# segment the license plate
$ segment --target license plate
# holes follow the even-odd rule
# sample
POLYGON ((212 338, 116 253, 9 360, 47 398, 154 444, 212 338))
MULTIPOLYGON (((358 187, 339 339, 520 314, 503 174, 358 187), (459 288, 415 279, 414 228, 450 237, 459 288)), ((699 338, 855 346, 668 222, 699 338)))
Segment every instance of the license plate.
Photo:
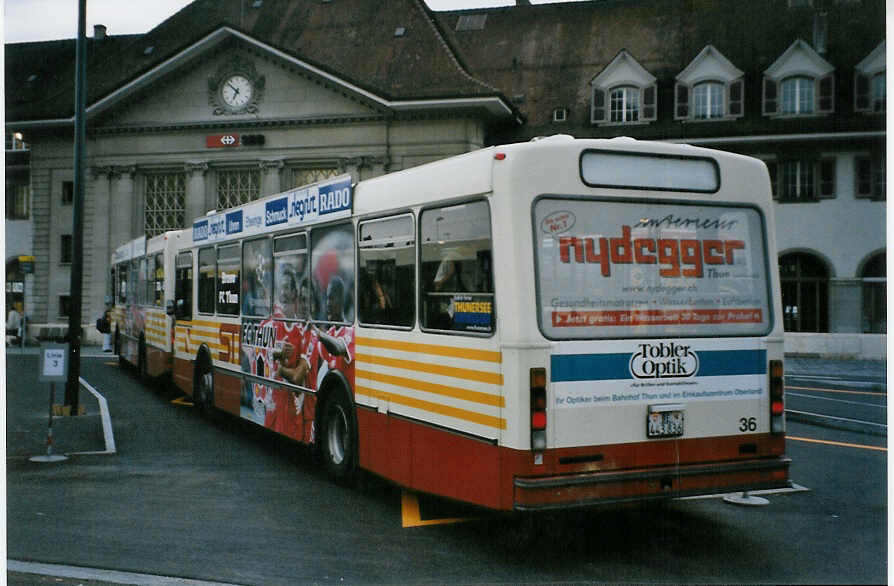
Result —
POLYGON ((648 438, 678 437, 683 435, 684 431, 684 413, 682 405, 656 405, 649 407, 647 423, 647 434, 648 438))

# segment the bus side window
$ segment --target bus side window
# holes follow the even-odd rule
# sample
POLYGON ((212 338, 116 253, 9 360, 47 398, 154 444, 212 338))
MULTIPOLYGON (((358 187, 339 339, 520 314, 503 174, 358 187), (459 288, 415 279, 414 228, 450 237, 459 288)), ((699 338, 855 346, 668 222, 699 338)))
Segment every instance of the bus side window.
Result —
POLYGON ((247 316, 264 317, 269 316, 271 308, 271 298, 273 286, 272 255, 271 241, 268 237, 244 242, 242 250, 242 267, 243 271, 242 286, 242 314, 247 316))
POLYGON ((192 280, 193 282, 192 252, 186 252, 178 255, 176 259, 175 286, 175 318, 182 320, 192 320, 192 297, 193 293, 192 280))
POLYGON ((352 223, 345 223, 314 230, 311 234, 311 261, 312 303, 314 310, 313 320, 331 323, 352 323, 354 318, 354 228, 352 223), (314 296, 318 301, 314 302, 314 296))
POLYGON ((127 281, 127 264, 121 263, 116 266, 116 276, 114 296, 115 302, 122 305, 126 303, 127 281))
POLYGON ((198 311, 201 313, 214 313, 215 307, 215 284, 216 264, 215 249, 212 247, 199 250, 198 261, 198 311))
POLYGON ((127 282, 127 289, 126 300, 129 305, 139 304, 138 288, 138 264, 136 260, 129 262, 129 276, 127 282))
POLYGON ((138 304, 145 305, 148 303, 147 290, 147 257, 143 257, 139 260, 138 269, 138 285, 137 283, 138 304))
POLYGON ((409 214, 396 217, 365 222, 360 225, 358 303, 359 321, 366 324, 411 327, 415 319, 414 285, 415 281, 415 239, 413 217, 409 214))
POLYGON ((240 307, 240 247, 238 243, 233 245, 221 246, 217 249, 217 314, 239 315, 240 307))
POLYGON ((420 220, 421 257, 421 294, 422 328, 460 332, 490 333, 494 331, 494 303, 491 252, 492 248, 489 207, 486 201, 477 201, 469 203, 423 210, 420 220))
POLYGON ((310 311, 310 295, 311 289, 307 273, 307 234, 300 233, 274 239, 274 316, 286 319, 307 319, 310 311))
POLYGON ((153 285, 151 288, 152 292, 149 301, 157 307, 163 307, 165 303, 164 300, 164 259, 162 254, 156 254, 154 260, 154 269, 151 284, 153 285))

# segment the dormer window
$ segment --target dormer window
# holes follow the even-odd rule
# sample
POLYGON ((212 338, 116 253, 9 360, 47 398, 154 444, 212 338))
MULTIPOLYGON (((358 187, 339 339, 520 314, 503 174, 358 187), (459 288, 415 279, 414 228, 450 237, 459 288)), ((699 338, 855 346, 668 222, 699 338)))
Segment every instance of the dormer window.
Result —
POLYGON ((617 123, 635 122, 639 121, 640 109, 640 88, 631 86, 624 86, 610 90, 610 122, 617 123))
POLYGON ((626 50, 622 50, 608 66, 591 81, 592 90, 591 119, 593 124, 603 125, 639 124, 657 120, 656 78, 645 70, 626 50))
POLYGON ((855 67, 855 111, 870 113, 884 113, 886 109, 886 44, 883 40, 874 50, 855 67))
POLYGON ((814 113, 814 78, 801 76, 787 78, 780 83, 781 104, 781 108, 780 112, 785 115, 810 114, 814 113))
POLYGON ((721 118, 724 113, 724 84, 714 81, 709 81, 697 84, 693 88, 693 100, 694 118, 699 119, 721 118))
POLYGON ((765 116, 778 117, 800 116, 831 113, 834 109, 834 67, 817 54, 805 41, 798 39, 764 72, 763 87, 763 112, 765 116))
POLYGON ((715 47, 708 45, 699 54, 676 78, 675 105, 675 119, 700 121, 709 120, 734 119, 743 116, 744 90, 744 73, 727 60, 715 47))

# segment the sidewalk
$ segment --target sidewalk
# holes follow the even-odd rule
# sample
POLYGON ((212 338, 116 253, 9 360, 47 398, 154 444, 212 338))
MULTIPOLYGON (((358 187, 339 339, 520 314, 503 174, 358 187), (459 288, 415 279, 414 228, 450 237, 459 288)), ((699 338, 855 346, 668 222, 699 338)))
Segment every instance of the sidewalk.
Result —
POLYGON ((797 355, 785 355, 785 375, 789 378, 820 379, 830 378, 841 379, 886 391, 886 361, 862 360, 830 359, 797 355))
MULTIPOLYGON (((6 410, 7 416, 6 443, 6 458, 26 458, 47 453, 51 384, 38 381, 39 356, 38 347, 6 348, 6 410)), ((85 414, 77 416, 52 416, 52 453, 65 455, 86 452, 99 452, 106 449, 105 432, 99 400, 81 385, 78 396, 78 403, 85 408, 85 414)), ((53 404, 62 405, 65 401, 65 383, 53 383, 53 404)), ((113 356, 108 353, 103 354, 100 347, 84 347, 81 356, 113 356)))

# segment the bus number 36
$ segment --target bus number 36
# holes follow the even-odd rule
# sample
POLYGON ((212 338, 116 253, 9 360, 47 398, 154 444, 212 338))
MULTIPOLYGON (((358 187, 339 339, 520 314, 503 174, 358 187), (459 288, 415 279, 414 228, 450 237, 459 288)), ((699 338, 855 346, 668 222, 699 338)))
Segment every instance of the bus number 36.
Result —
POLYGON ((752 432, 757 430, 757 421, 756 417, 750 417, 746 418, 744 417, 739 419, 739 432, 746 432, 750 431, 752 432))

